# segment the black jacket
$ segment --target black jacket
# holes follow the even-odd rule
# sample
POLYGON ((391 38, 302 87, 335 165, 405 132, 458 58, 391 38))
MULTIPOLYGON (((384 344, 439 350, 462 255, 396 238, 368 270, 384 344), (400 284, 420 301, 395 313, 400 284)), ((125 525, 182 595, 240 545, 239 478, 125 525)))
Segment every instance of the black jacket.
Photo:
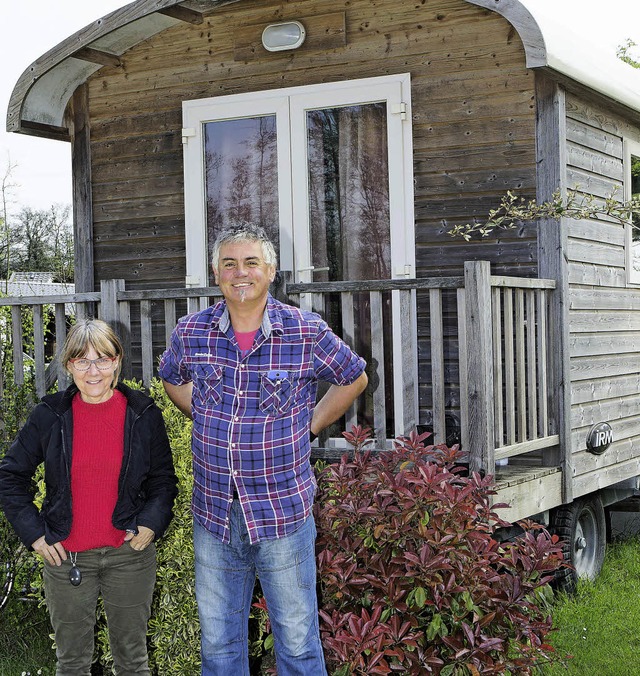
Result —
MULTIPOLYGON (((44 397, 34 410, 0 463, 0 503, 9 521, 24 544, 28 547, 43 535, 49 545, 65 539, 70 533, 72 521, 71 468, 73 430, 72 399, 79 390, 72 384, 66 391, 44 397), (32 480, 38 466, 44 462, 46 494, 40 511, 34 503, 34 485, 32 480)), ((112 517, 113 526, 122 530, 136 530, 139 525, 153 529, 156 540, 163 535, 172 517, 172 508, 177 492, 177 483, 168 438, 160 410, 148 395, 119 383, 116 388, 127 397, 123 462, 119 480, 118 498, 112 517)))

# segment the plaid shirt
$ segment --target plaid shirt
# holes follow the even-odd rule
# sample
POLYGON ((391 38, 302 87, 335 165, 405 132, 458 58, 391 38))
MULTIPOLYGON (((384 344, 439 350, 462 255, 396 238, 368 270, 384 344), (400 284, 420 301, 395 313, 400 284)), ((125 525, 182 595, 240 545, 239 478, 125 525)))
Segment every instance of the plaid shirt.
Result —
POLYGON ((160 377, 177 386, 193 381, 192 409, 193 421, 192 443, 194 482, 192 505, 194 516, 215 536, 224 542, 229 542, 229 516, 234 486, 239 496, 251 543, 289 535, 301 526, 310 513, 316 486, 310 460, 309 430, 315 404, 318 379, 343 386, 353 382, 364 372, 365 362, 334 334, 319 316, 282 303, 269 296, 261 327, 257 332, 251 349, 243 355, 234 336, 225 302, 180 319, 172 335, 170 346, 163 355, 159 367, 160 377))

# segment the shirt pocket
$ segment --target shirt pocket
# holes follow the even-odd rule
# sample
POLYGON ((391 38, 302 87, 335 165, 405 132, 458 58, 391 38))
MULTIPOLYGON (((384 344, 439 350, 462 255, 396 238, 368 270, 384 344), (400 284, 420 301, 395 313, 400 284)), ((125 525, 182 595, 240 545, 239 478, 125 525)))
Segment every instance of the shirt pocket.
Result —
POLYGON ((261 374, 259 407, 262 412, 268 415, 280 415, 288 412, 291 408, 293 403, 294 379, 289 372, 281 370, 270 370, 261 374))
POLYGON ((212 364, 202 363, 195 363, 191 365, 191 370, 193 382, 193 393, 192 397, 194 406, 201 408, 211 408, 218 405, 222 398, 222 379, 223 371, 221 366, 212 364))

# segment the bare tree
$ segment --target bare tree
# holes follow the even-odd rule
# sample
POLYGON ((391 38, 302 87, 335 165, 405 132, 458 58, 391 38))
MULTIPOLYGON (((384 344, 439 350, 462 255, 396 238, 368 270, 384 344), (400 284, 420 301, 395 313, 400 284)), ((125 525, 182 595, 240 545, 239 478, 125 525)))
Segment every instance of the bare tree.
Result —
POLYGON ((12 163, 8 156, 7 164, 0 185, 1 212, 0 219, 2 222, 2 254, 5 282, 5 294, 7 291, 7 281, 10 275, 11 247, 11 231, 9 215, 9 205, 13 202, 12 195, 13 191, 18 185, 12 181, 12 174, 18 164, 12 163))
POLYGON ((53 205, 47 210, 39 210, 24 206, 15 218, 15 223, 12 228, 12 233, 16 240, 12 248, 11 269, 19 271, 43 271, 52 272, 56 281, 68 282, 73 280, 73 239, 70 221, 70 206, 53 205))

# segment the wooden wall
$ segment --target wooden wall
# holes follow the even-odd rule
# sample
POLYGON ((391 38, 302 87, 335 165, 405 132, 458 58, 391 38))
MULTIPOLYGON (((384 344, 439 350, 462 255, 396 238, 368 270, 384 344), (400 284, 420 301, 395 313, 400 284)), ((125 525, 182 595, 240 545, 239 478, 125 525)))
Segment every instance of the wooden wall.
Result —
POLYGON ((357 0, 339 5, 327 0, 310 0, 286 3, 249 0, 213 11, 202 26, 180 25, 150 39, 125 53, 122 68, 103 68, 90 80, 89 105, 90 109, 96 279, 124 276, 130 286, 182 285, 184 278, 184 244, 181 121, 181 101, 211 96, 411 71, 414 130, 418 275, 462 269, 464 259, 487 258, 496 262, 502 272, 520 269, 527 274, 535 272, 535 253, 530 232, 502 234, 499 247, 493 241, 467 245, 451 239, 442 225, 485 215, 507 189, 535 190, 534 157, 533 74, 525 69, 520 39, 501 16, 456 0, 441 0, 436 3, 399 3, 395 0, 357 0), (338 11, 345 11, 346 38, 344 47, 328 49, 304 47, 294 53, 258 54, 251 58, 236 48, 248 25, 285 18, 318 17, 338 11))
MULTIPOLYGON (((578 496, 638 474, 637 446, 640 442, 640 285, 628 283, 625 265, 625 229, 622 224, 605 219, 596 221, 569 221, 570 342, 572 393, 571 423, 574 475, 574 495, 578 496), (601 457, 586 452, 586 436, 592 424, 605 421, 612 425, 615 442, 601 457)), ((567 93, 567 181, 570 188, 604 197, 616 190, 620 200, 623 196, 623 138, 640 141, 640 129, 598 104, 567 93)))
MULTIPOLYGON (((103 68, 89 81, 96 279, 125 278, 128 288, 182 287, 185 275, 181 101, 229 94, 409 72, 412 82, 417 277, 462 273, 464 260, 491 260, 495 272, 535 276, 537 267, 534 229, 498 233, 494 239, 467 244, 446 234, 450 225, 485 217, 509 188, 535 196, 534 74, 525 68, 523 47, 513 28, 499 15, 457 0, 412 3, 395 0, 355 0, 343 3, 326 0, 271 1, 245 0, 210 12, 202 26, 180 25, 155 36, 125 53, 122 68, 103 68), (248 26, 290 17, 304 20, 310 33, 337 12, 344 12, 346 33, 340 47, 311 40, 297 51, 272 54, 247 46, 248 26)), ((454 299, 445 308, 447 343, 448 400, 455 409, 459 403, 456 328, 457 307, 454 299)), ((421 422, 430 423, 430 347, 428 339, 420 338, 420 382, 421 422)), ((420 314, 419 336, 428 336, 428 315, 420 314)))

